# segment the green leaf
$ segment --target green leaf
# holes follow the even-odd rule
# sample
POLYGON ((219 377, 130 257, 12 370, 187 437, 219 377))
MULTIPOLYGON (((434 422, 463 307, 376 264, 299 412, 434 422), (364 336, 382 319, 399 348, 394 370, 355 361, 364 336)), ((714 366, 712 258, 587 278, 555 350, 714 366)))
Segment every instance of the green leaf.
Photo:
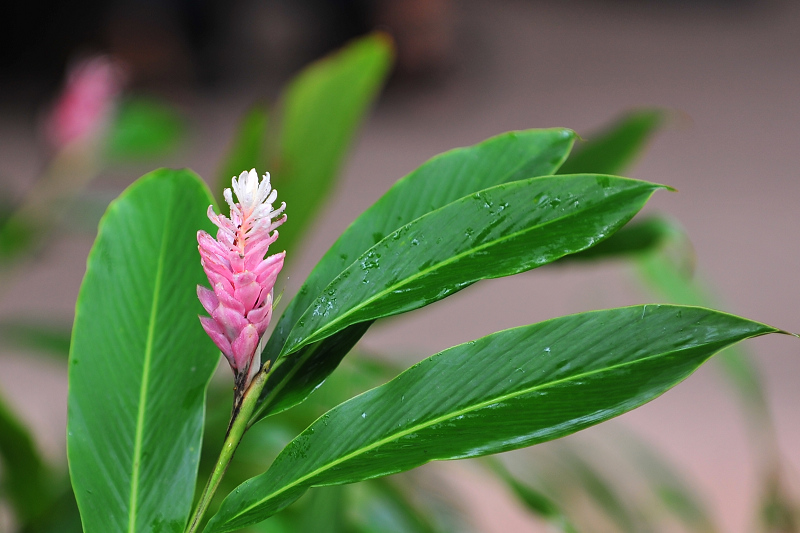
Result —
POLYGON ((574 151, 558 171, 562 174, 589 173, 616 174, 624 171, 641 151, 652 136, 664 123, 666 115, 663 110, 642 110, 629 113, 613 124, 594 134, 587 137, 587 143, 577 144, 574 151))
MULTIPOLYGON (((666 111, 654 109, 635 111, 627 114, 613 124, 594 134, 588 136, 588 141, 577 144, 573 152, 559 170, 559 174, 585 173, 589 172, 611 174, 618 174, 626 170, 656 132, 665 123, 666 111)), ((657 248, 674 229, 672 222, 655 217, 630 224, 599 245, 574 255, 568 256, 566 260, 596 260, 640 253, 657 248)))
POLYGON ((68 454, 72 482, 86 532, 181 532, 190 510, 200 450, 206 386, 219 360, 218 353, 196 318, 202 309, 196 297, 196 285, 206 281, 197 254, 196 231, 212 229, 204 211, 213 200, 203 182, 191 171, 162 169, 142 177, 108 207, 87 263, 87 270, 78 298, 69 363, 68 454))
POLYGON ((335 486, 333 487, 321 487, 311 492, 307 505, 308 511, 301 518, 295 532, 300 533, 317 533, 323 531, 331 533, 347 533, 346 505, 347 501, 344 487, 335 486))
POLYGON ((563 258, 558 264, 571 261, 577 261, 605 259, 609 258, 613 259, 622 257, 635 256, 658 249, 665 241, 671 237, 676 229, 669 220, 656 216, 649 216, 640 220, 634 220, 607 239, 590 248, 563 258))
POLYGON ((18 217, 12 215, 0 223, 0 266, 4 263, 18 258, 32 249, 41 236, 43 232, 45 224, 41 223, 37 223, 28 225, 18 217))
MULTIPOLYGON (((760 372, 749 351, 740 346, 732 346, 724 351, 717 359, 720 367, 741 402, 748 430, 760 449, 759 459, 764 463, 761 483, 765 487, 762 491, 763 497, 761 520, 767 529, 782 530, 769 520, 769 513, 775 513, 773 517, 779 522, 784 518, 791 519, 792 512, 785 503, 786 499, 779 481, 773 478, 774 472, 780 472, 783 459, 778 452, 777 438, 760 372)), ((662 247, 640 257, 637 262, 638 272, 647 286, 661 298, 671 302, 694 305, 706 305, 717 300, 710 285, 692 277, 693 271, 685 267, 681 252, 676 254, 675 249, 685 248, 685 238, 676 233, 662 247)), ((792 531, 790 527, 783 530, 792 531)))
POLYGON ((772 327, 708 309, 676 306, 647 305, 578 314, 504 331, 441 352, 412 367, 388 383, 345 402, 322 416, 284 449, 267 472, 244 483, 228 496, 207 527, 207 533, 220 533, 258 522, 288 506, 310 487, 354 482, 404 471, 434 460, 467 458, 501 452, 555 439, 621 414, 655 398, 684 379, 715 352, 742 339, 780 331, 772 327))
POLYGON ((776 464, 777 468, 765 476, 758 511, 758 518, 759 530, 774 532, 795 532, 800 528, 800 510, 793 496, 785 485, 784 477, 789 477, 785 474, 786 469, 781 469, 779 464, 776 464))
POLYGON ((118 160, 159 157, 167 155, 173 151, 184 138, 186 131, 184 119, 169 105, 154 98, 140 96, 124 100, 119 106, 106 138, 106 154, 109 158, 118 160))
POLYGON ((292 327, 328 284, 365 252, 387 236, 413 220, 473 193, 501 184, 554 173, 567 156, 574 141, 574 132, 564 129, 547 129, 504 133, 471 147, 455 149, 436 156, 399 181, 350 225, 318 263, 284 313, 267 347, 267 353, 274 357, 280 352, 292 327))
POLYGON ((69 353, 71 330, 71 326, 61 323, 48 323, 40 319, 34 320, 15 319, 13 320, 0 320, 0 340, 8 344, 45 353, 65 362, 69 353))
POLYGON ((52 496, 52 489, 47 480, 48 471, 37 450, 29 432, 5 404, 0 397, 0 494, 7 496, 18 521, 24 523, 33 519, 42 513, 52 496))
POLYGON ((68 479, 64 479, 63 487, 52 500, 48 500, 46 507, 38 517, 31 521, 27 521, 20 529, 20 533, 83 533, 79 512, 73 491, 68 479))
POLYGON ((282 354, 291 353, 306 345, 319 341, 351 325, 416 309, 441 299, 479 280, 502 277, 529 270, 554 261, 565 255, 585 249, 616 231, 638 212, 654 191, 662 186, 630 179, 596 175, 571 175, 533 178, 495 186, 461 199, 412 221, 377 243, 333 280, 300 318, 288 338, 282 354))
POLYGON ((279 191, 279 200, 287 203, 288 221, 280 229, 281 238, 279 245, 291 253, 298 239, 312 222, 317 211, 330 192, 356 130, 387 77, 393 56, 392 42, 385 34, 377 33, 354 41, 335 53, 312 64, 301 72, 287 87, 276 112, 280 125, 276 145, 268 149, 268 166, 274 187, 279 191))
MULTIPOLYGON (((388 507, 391 513, 388 518, 395 522, 400 522, 404 530, 416 533, 442 533, 436 525, 428 510, 421 507, 413 497, 418 494, 418 486, 411 484, 405 487, 401 488, 392 483, 392 478, 378 478, 365 485, 368 489, 366 503, 370 507, 388 507)), ((370 529, 378 531, 386 531, 386 527, 374 527, 370 529)))
POLYGON ((557 530, 566 533, 577 533, 577 530, 568 517, 556 502, 542 492, 519 480, 498 460, 493 458, 487 458, 485 462, 489 467, 527 509, 537 516, 545 520, 557 530))
MULTIPOLYGON (((281 317, 261 359, 275 361, 286 341, 289 332, 303 313, 330 282, 372 246, 407 223, 463 197, 489 187, 532 177, 553 174, 566 157, 574 141, 574 132, 564 129, 546 129, 504 133, 471 147, 455 149, 436 156, 399 181, 351 224, 319 262, 281 317)), ((270 377, 256 419, 290 407, 304 400, 330 373, 369 327, 368 323, 349 328, 314 347, 302 350, 280 365, 270 377)))
POLYGON ((265 149, 268 121, 268 112, 265 105, 257 104, 252 107, 246 112, 239 125, 237 132, 230 148, 221 165, 213 192, 218 200, 218 205, 224 205, 222 194, 223 189, 231 187, 231 180, 234 176, 238 176, 241 172, 255 168, 262 171, 266 171, 265 154, 265 149))
MULTIPOLYGON (((685 236, 676 232, 662 247, 639 257, 636 263, 638 272, 644 282, 661 300, 682 305, 711 305, 717 303, 708 285, 691 278, 693 268, 686 268, 685 236)), ((717 359, 726 377, 737 392, 746 410, 751 429, 757 433, 771 432, 771 417, 758 368, 745 349, 737 346, 727 350, 717 359)))

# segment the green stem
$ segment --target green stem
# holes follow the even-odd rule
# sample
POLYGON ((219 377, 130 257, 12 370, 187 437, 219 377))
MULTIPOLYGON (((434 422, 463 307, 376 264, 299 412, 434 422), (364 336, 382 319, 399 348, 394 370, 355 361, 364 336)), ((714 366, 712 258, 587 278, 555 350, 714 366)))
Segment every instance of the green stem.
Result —
POLYGON ((258 373, 245 393, 238 410, 234 410, 228 432, 218 459, 187 527, 184 533, 192 533, 196 532, 238 446, 248 426, 248 423, 269 374, 269 363, 267 363, 262 370, 258 373))

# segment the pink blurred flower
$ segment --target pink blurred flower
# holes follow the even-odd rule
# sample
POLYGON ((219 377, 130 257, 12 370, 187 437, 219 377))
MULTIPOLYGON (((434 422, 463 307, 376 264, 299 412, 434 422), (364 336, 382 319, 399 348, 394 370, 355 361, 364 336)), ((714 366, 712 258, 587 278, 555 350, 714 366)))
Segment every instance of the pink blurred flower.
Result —
POLYGON ((233 203, 231 189, 225 189, 224 197, 230 208, 230 218, 214 213, 212 206, 208 207, 208 217, 218 228, 216 239, 201 229, 197 235, 202 264, 213 290, 198 285, 198 297, 210 317, 200 317, 202 326, 228 360, 235 376, 237 394, 242 394, 261 367, 262 338, 271 320, 273 303, 273 288, 284 261, 285 251, 265 258, 269 247, 278 237, 277 227, 286 221, 285 203, 273 211, 272 205, 278 192, 271 188, 268 172, 259 183, 257 172, 253 169, 232 179, 232 188, 239 203, 233 203))
POLYGON ((107 56, 95 56, 77 63, 69 69, 65 86, 45 122, 45 132, 50 143, 58 149, 79 141, 91 140, 101 133, 110 120, 116 100, 121 92, 124 81, 124 69, 118 62, 107 56))

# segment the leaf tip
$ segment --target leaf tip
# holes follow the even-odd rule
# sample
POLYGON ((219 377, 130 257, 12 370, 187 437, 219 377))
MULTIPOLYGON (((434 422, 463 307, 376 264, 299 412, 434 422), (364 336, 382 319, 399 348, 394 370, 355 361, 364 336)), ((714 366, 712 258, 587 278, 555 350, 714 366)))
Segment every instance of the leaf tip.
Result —
POLYGON ((649 183, 653 186, 653 190, 657 190, 661 189, 665 190, 669 192, 675 192, 675 193, 679 192, 678 189, 669 185, 658 183, 650 182, 646 182, 649 183))
POLYGON ((378 44, 384 47, 385 51, 392 57, 396 56, 396 44, 394 38, 386 31, 379 30, 371 33, 368 38, 374 40, 378 44))

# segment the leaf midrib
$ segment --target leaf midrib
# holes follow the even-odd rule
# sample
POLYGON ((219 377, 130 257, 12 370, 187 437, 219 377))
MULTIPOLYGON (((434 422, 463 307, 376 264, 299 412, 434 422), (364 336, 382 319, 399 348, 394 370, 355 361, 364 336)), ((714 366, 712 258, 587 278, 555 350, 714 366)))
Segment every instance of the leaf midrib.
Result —
MULTIPOLYGON (((303 342, 294 346, 278 357, 286 356, 313 342, 324 340, 319 336, 337 325, 353 314, 366 307, 370 304, 403 286, 423 277, 437 269, 442 268, 469 255, 479 252, 484 249, 526 233, 539 229, 577 215, 592 208, 588 208, 577 211, 573 211, 564 215, 526 228, 464 251, 432 265, 382 290, 371 297, 361 301, 359 305, 353 307, 325 326, 317 330, 303 342)), ((405 227, 421 219, 441 210, 455 202, 444 206, 410 222, 386 236, 381 242, 385 240, 405 227)), ((352 264, 329 283, 323 291, 334 283, 358 261, 357 259, 352 264)), ((303 317, 309 312, 319 298, 319 295, 311 303, 297 321, 302 321, 303 317)), ((631 192, 634 189, 628 189, 604 198, 607 200, 627 192, 631 192)), ((358 257, 362 257, 380 243, 375 244, 358 257)), ((651 194, 656 190, 657 186, 650 190, 651 194)))
POLYGON ((653 355, 569 376, 489 399, 459 410, 453 411, 422 423, 392 434, 369 445, 360 448, 336 460, 329 462, 322 466, 273 492, 266 497, 240 511, 237 515, 241 516, 278 495, 329 469, 360 455, 410 434, 448 420, 448 419, 475 411, 493 404, 498 403, 537 391, 541 389, 607 372, 648 361, 654 359, 679 353, 691 348, 706 346, 711 343, 704 343, 700 345, 662 352, 653 355))
POLYGON ((131 492, 129 503, 129 518, 128 533, 135 533, 138 503, 138 487, 143 437, 144 422, 152 356, 155 330, 164 264, 167 248, 167 235, 169 230, 173 203, 172 198, 174 191, 171 186, 169 193, 164 227, 161 233, 162 239, 159 254, 153 293, 144 357, 144 363, 142 373, 142 381, 140 389, 132 467, 131 492))

